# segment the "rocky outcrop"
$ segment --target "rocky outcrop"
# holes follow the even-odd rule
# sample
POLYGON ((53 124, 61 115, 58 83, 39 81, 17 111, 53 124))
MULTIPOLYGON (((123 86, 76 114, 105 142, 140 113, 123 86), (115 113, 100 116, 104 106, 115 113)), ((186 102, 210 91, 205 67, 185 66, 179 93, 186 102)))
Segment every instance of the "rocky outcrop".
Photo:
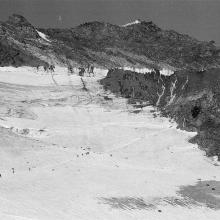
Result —
POLYGON ((156 70, 146 74, 140 74, 135 72, 116 69, 111 69, 106 78, 101 81, 105 89, 127 98, 130 103, 136 103, 134 102, 144 103, 148 102, 151 105, 157 106, 163 115, 173 118, 178 123, 179 128, 191 131, 197 131, 199 134, 190 141, 197 143, 205 150, 208 156, 218 156, 220 160, 220 114, 220 69, 211 69, 204 71, 178 71, 170 76, 163 76, 156 70))
MULTIPOLYGON (((35 45, 35 47, 40 38, 36 30, 23 16, 14 14, 5 22, 1 22, 0 25, 0 66, 14 66, 16 67, 25 65, 26 66, 33 66, 44 65, 46 62, 38 57, 33 53, 28 48, 35 45)), ((39 44, 37 47, 41 45, 39 44)))
POLYGON ((2 26, 3 26, 5 31, 19 39, 32 38, 36 39, 40 37, 37 32, 35 27, 30 24, 23 16, 15 14, 13 14, 13 15, 9 17, 8 21, 4 22, 2 26))
POLYGON ((23 66, 31 66, 35 67, 39 65, 45 65, 46 62, 43 61, 38 58, 33 56, 29 53, 26 51, 22 50, 18 47, 16 47, 16 45, 11 44, 9 40, 8 42, 8 39, 1 39, 0 44, 0 66, 12 66, 16 67, 23 66))

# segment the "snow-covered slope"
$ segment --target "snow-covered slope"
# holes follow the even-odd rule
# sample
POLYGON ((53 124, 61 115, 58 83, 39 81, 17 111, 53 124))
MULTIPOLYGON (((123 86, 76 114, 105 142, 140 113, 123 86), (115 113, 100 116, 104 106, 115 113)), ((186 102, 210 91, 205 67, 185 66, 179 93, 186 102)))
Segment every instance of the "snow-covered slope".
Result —
POLYGON ((220 180, 219 167, 212 164, 195 145, 188 143, 188 139, 196 133, 189 133, 176 129, 176 124, 169 121, 169 119, 153 116, 153 107, 146 107, 137 115, 131 105, 127 105, 126 100, 104 91, 97 81, 106 75, 105 71, 95 70, 96 78, 85 77, 81 79, 77 74, 69 75, 57 67, 53 77, 41 73, 28 70, 24 73, 15 70, 7 73, 14 77, 14 82, 4 76, 6 72, 0 70, 0 95, 1 99, 0 116, 0 174, 0 219, 9 220, 115 220, 140 220, 147 219, 158 220, 167 219, 172 220, 207 219, 218 220, 220 215, 218 203, 219 182, 220 180), (28 81, 37 81, 37 76, 51 82, 47 84, 40 80, 36 83, 25 85, 28 81), (88 90, 83 90, 82 79, 88 90), (15 76, 19 74, 20 82, 15 76))

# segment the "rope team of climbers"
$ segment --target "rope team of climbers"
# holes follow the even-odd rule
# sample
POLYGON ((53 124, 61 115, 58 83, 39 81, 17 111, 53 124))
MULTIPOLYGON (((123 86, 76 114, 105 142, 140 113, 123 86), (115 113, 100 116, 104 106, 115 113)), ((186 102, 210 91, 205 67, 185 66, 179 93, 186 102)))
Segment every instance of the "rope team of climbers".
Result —
MULTIPOLYGON (((95 66, 91 65, 88 64, 87 68, 81 67, 77 68, 79 69, 79 74, 78 72, 79 76, 85 76, 86 72, 87 72, 89 77, 93 76, 94 77, 95 76, 94 71, 94 67, 95 66)), ((70 65, 70 67, 68 67, 68 72, 72 74, 73 73, 73 69, 70 65)))
MULTIPOLYGON (((79 76, 80 76, 83 88, 83 90, 87 92, 88 95, 85 95, 80 97, 76 95, 73 94, 74 98, 75 96, 77 97, 77 101, 75 104, 77 105, 81 103, 88 104, 92 102, 93 100, 93 99, 91 95, 86 86, 86 82, 83 79, 83 77, 88 76, 86 77, 91 77, 91 76, 95 77, 95 75, 94 71, 95 67, 92 65, 88 64, 86 68, 82 66, 83 67, 73 68, 73 66, 69 64, 67 66, 67 72, 68 76, 75 74, 79 76)), ((60 86, 59 85, 54 76, 55 75, 57 75, 53 72, 55 72, 55 65, 52 65, 46 64, 42 66, 39 66, 41 65, 36 66, 37 72, 42 70, 45 72, 50 74, 52 80, 56 86, 60 86)), ((72 85, 71 78, 68 78, 70 84, 73 88, 74 90, 74 86, 72 85)))
MULTIPOLYGON (((78 75, 82 77, 82 76, 86 76, 86 73, 89 77, 93 76, 94 78, 95 74, 94 71, 95 67, 92 65, 88 64, 86 68, 84 67, 79 67, 78 70, 78 75)), ((43 70, 46 72, 52 72, 50 73, 54 72, 55 68, 55 66, 53 65, 46 64, 43 66, 43 70)), ((69 64, 67 68, 68 74, 70 74, 71 75, 75 73, 75 72, 74 68, 70 65, 69 64)), ((41 70, 40 69, 40 65, 36 66, 37 71, 41 70)))

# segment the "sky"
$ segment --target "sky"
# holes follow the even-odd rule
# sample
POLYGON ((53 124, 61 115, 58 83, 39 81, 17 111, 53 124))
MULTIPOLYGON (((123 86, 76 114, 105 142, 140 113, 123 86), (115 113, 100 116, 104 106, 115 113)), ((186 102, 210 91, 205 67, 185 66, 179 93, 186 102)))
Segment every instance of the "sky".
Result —
POLYGON ((137 19, 152 21, 160 27, 164 29, 173 29, 181 33, 188 34, 200 40, 204 40, 208 41, 213 40, 220 46, 220 0, 0 0, 0 20, 7 20, 8 16, 14 13, 20 14, 24 16, 34 25, 38 27, 59 27, 63 28, 68 27, 72 27, 88 21, 103 21, 120 25, 125 24, 137 19))

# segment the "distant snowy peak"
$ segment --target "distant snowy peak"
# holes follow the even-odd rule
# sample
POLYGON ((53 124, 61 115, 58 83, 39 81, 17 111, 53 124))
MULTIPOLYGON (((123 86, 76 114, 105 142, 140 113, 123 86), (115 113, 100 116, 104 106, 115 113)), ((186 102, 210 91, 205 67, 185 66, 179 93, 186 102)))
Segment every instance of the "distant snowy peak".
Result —
POLYGON ((36 30, 39 36, 43 39, 48 42, 51 42, 44 33, 40 32, 41 31, 36 30))
POLYGON ((142 22, 138 19, 134 21, 135 22, 128 23, 124 25, 122 25, 123 27, 132 26, 130 25, 140 24, 142 22))

